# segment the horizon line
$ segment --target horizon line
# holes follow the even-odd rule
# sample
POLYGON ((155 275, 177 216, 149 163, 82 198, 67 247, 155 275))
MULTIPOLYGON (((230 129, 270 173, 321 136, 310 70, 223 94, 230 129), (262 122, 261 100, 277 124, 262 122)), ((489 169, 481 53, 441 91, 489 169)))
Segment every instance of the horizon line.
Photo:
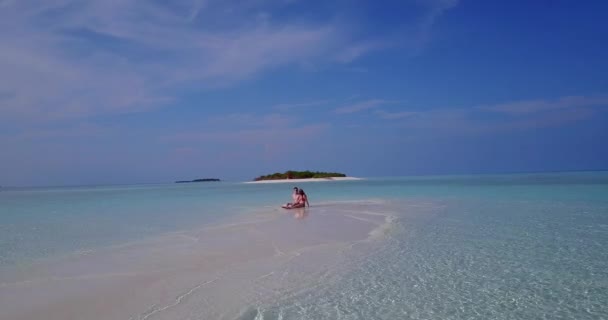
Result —
MULTIPOLYGON (((479 176, 488 175, 528 174, 566 173, 587 172, 608 172, 608 168, 604 169, 590 169, 568 170, 557 170, 535 171, 514 171, 466 173, 458 173, 430 174, 426 173, 418 174, 410 174, 391 176, 359 176, 356 178, 387 178, 410 177, 458 176, 475 175, 479 176)), ((165 181, 161 182, 140 182, 126 183, 104 184, 77 184, 55 185, 24 185, 20 186, 8 185, 0 185, 0 189, 23 188, 60 188, 93 187, 131 186, 138 185, 159 185, 176 184, 177 180, 170 182, 165 181)), ((227 179, 227 180, 220 178, 220 182, 246 182, 254 180, 227 179)), ((347 175, 347 177, 355 177, 353 176, 347 175)))

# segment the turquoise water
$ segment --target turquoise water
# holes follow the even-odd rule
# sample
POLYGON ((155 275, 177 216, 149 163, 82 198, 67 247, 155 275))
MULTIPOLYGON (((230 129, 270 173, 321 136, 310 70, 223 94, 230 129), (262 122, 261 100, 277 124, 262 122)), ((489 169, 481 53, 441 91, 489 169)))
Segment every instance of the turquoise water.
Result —
POLYGON ((241 319, 269 318, 298 319, 608 319, 608 182, 606 173, 550 174, 449 177, 430 177, 369 181, 370 194, 402 200, 403 210, 384 242, 369 245, 368 254, 349 258, 347 271, 328 275, 297 295, 249 310, 241 319))
MULTIPOLYGON (((303 319, 563 319, 606 319, 608 313, 608 204, 557 200, 478 200, 451 199, 442 201, 439 207, 425 209, 418 215, 401 218, 384 243, 370 250, 371 254, 350 259, 348 270, 323 279, 309 290, 293 297, 264 306, 262 311, 246 315, 242 319, 253 319, 261 314, 266 318, 303 319)), ((574 187, 571 192, 592 191, 584 187, 574 187)))
MULTIPOLYGON (((608 176, 606 172, 577 173, 381 178, 353 181, 300 183, 310 197, 311 204, 366 199, 388 200, 397 209, 392 227, 382 240, 359 245, 363 249, 344 256, 339 270, 316 270, 321 275, 293 292, 286 290, 245 307, 240 319, 554 319, 608 319, 608 176)), ((222 182, 178 185, 21 189, 3 189, 0 193, 0 267, 24 265, 40 259, 112 245, 235 218, 253 209, 273 208, 289 200, 292 184, 247 184, 222 182)))

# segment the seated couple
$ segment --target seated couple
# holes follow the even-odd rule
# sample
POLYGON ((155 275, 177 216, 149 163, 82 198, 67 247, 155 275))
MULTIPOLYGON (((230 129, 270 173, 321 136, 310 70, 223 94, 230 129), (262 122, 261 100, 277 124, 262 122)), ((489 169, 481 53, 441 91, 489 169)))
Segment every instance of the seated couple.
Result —
POLYGON ((294 187, 294 191, 292 195, 293 202, 291 203, 287 203, 281 207, 289 209, 294 208, 302 208, 306 206, 310 206, 309 202, 308 201, 307 195, 305 194, 303 189, 299 189, 296 187, 294 187))

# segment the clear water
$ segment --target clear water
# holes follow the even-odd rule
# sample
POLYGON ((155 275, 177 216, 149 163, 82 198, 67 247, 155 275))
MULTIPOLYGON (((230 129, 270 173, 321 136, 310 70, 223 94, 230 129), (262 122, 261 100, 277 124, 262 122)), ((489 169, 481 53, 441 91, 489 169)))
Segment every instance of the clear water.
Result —
POLYGON ((401 218, 385 241, 373 248, 368 255, 351 258, 348 270, 324 279, 311 290, 289 299, 265 306, 259 314, 274 315, 269 318, 300 319, 561 319, 605 319, 608 315, 608 210, 608 204, 571 203, 558 200, 549 201, 509 200, 450 200, 433 203, 438 207, 427 206, 419 215, 401 218))
MULTIPOLYGON (((366 199, 381 199, 390 201, 395 219, 390 230, 380 240, 356 245, 360 248, 342 255, 340 263, 318 267, 302 286, 277 288, 275 283, 260 283, 256 290, 263 293, 243 307, 237 318, 247 319, 608 319, 608 185, 608 173, 604 172, 434 177, 379 178, 356 181, 299 183, 309 193, 311 204, 366 199)), ((0 194, 0 267, 26 264, 38 259, 125 242, 229 219, 262 207, 272 208, 289 200, 291 184, 252 185, 222 182, 181 185, 172 185, 2 190, 0 194)), ((205 310, 191 309, 184 318, 201 319, 205 310)))

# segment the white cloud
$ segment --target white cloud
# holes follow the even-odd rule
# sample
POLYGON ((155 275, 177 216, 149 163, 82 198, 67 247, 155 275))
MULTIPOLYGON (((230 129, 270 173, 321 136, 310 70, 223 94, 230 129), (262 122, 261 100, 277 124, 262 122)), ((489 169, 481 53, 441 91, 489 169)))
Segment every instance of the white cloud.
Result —
POLYGON ((134 112, 171 101, 170 90, 176 87, 225 85, 251 76, 266 69, 320 59, 331 49, 348 44, 331 25, 291 25, 287 23, 272 26, 262 23, 219 27, 206 25, 196 19, 207 9, 206 3, 196 0, 181 2, 182 11, 162 6, 152 1, 110 1, 102 0, 85 2, 67 0, 50 3, 39 1, 2 2, 0 14, 0 71, 0 86, 3 92, 0 102, 0 112, 4 119, 10 118, 43 120, 89 116, 99 114, 134 112))
POLYGON ((68 1, 48 3, 32 1, 4 2, 0 16, 0 41, 2 45, 0 52, 0 86, 3 92, 0 102, 0 113, 3 119, 35 120, 39 121, 95 115, 142 111, 171 101, 170 89, 177 87, 197 85, 210 86, 227 83, 248 77, 264 69, 285 65, 320 56, 330 43, 335 43, 331 27, 284 26, 275 28, 261 26, 245 29, 234 28, 211 31, 207 28, 191 23, 204 7, 200 1, 187 2, 192 9, 185 18, 150 1, 101 1, 68 1))
MULTIPOLYGON (((116 114, 141 111, 165 105, 179 97, 174 89, 187 90, 191 88, 224 86, 249 78, 266 70, 290 66, 302 66, 337 62, 349 63, 370 52, 390 47, 395 40, 381 35, 357 35, 351 23, 338 22, 330 17, 322 21, 309 21, 305 19, 281 20, 273 19, 272 9, 292 4, 284 1, 244 1, 183 0, 170 2, 127 0, 59 0, 53 1, 33 0, 15 1, 5 0, 0 3, 0 71, 0 89, 0 114, 5 121, 19 120, 42 121, 88 117, 104 114, 116 114)), ((420 14, 435 16, 447 8, 446 1, 422 2, 430 9, 420 14)))

